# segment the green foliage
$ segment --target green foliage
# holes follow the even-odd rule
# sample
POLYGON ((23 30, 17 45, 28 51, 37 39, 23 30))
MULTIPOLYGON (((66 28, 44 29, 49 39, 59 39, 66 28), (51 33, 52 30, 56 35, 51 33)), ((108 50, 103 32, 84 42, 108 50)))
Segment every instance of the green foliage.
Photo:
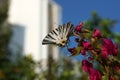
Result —
POLYGON ((9 0, 0 0, 0 25, 7 19, 8 15, 8 11, 9 7, 8 8, 9 4, 9 0))
POLYGON ((0 0, 0 80, 34 80, 36 76, 35 70, 35 66, 36 64, 32 59, 31 57, 25 56, 14 56, 14 61, 11 60, 11 56, 12 58, 13 56, 8 46, 12 35, 11 25, 7 22, 8 12, 9 0, 0 0))
POLYGON ((86 28, 90 30, 99 29, 103 32, 101 33, 105 35, 103 36, 106 36, 110 38, 112 38, 116 40, 117 39, 119 39, 120 35, 118 35, 114 32, 112 30, 115 25, 117 22, 117 20, 112 20, 108 18, 103 18, 99 16, 96 12, 93 12, 92 15, 93 16, 89 19, 85 21, 85 24, 86 28), (116 36, 117 36, 117 37, 116 38, 116 36))
MULTIPOLYGON (((52 62, 52 73, 51 71, 52 74, 52 80, 87 80, 88 76, 87 78, 88 75, 82 71, 81 66, 81 62, 77 61, 79 62, 73 60, 70 58, 61 58, 60 60, 52 62)), ((48 70, 45 70, 40 74, 39 79, 40 80, 46 80, 49 78, 46 78, 51 76, 49 73, 48 75, 48 70)))

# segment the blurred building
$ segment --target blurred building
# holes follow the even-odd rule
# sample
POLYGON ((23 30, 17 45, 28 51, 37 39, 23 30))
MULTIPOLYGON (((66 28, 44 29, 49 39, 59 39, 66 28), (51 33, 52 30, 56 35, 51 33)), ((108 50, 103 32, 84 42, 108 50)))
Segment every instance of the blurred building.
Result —
POLYGON ((42 41, 45 36, 47 35, 50 30, 56 27, 57 27, 57 25, 61 24, 61 8, 55 1, 51 0, 11 0, 10 4, 9 15, 9 21, 13 26, 13 35, 10 46, 11 50, 15 53, 17 52, 21 52, 24 56, 24 54, 26 55, 30 54, 34 57, 32 58, 37 61, 42 60, 46 60, 48 55, 51 50, 53 54, 53 55, 55 59, 58 59, 59 53, 59 49, 57 47, 51 46, 53 47, 49 49, 49 47, 45 45, 42 45, 42 41))

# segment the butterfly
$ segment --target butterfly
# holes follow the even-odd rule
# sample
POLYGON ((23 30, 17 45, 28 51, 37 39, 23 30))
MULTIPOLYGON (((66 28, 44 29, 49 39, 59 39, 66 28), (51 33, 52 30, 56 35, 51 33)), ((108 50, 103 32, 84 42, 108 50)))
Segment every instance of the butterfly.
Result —
POLYGON ((63 25, 59 25, 58 28, 57 28, 53 30, 49 33, 47 35, 43 40, 42 43, 44 45, 48 44, 52 44, 62 47, 66 46, 68 43, 69 38, 73 33, 74 25, 69 22, 63 25))

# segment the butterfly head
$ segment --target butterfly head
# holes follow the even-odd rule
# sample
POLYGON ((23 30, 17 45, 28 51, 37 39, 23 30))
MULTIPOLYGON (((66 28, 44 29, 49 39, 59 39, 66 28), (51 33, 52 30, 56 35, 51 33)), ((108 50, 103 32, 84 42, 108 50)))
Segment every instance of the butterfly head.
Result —
POLYGON ((68 41, 66 38, 65 40, 62 40, 57 44, 61 47, 65 47, 67 45, 68 41))

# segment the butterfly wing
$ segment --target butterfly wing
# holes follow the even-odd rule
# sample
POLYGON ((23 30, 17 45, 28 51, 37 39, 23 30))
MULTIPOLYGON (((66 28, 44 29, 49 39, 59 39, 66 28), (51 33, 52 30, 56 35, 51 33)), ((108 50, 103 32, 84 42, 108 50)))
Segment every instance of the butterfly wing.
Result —
POLYGON ((63 44, 64 46, 67 41, 68 41, 70 35, 71 35, 74 28, 73 24, 69 23, 67 23, 62 26, 60 24, 59 27, 50 32, 43 40, 42 42, 43 46, 45 44, 53 44, 58 45, 58 46, 63 44), (64 41, 65 43, 61 43, 64 41))
POLYGON ((43 40, 42 42, 43 46, 45 44, 56 44, 56 41, 60 40, 59 39, 58 35, 59 37, 59 33, 57 29, 54 30, 47 35, 43 40))

